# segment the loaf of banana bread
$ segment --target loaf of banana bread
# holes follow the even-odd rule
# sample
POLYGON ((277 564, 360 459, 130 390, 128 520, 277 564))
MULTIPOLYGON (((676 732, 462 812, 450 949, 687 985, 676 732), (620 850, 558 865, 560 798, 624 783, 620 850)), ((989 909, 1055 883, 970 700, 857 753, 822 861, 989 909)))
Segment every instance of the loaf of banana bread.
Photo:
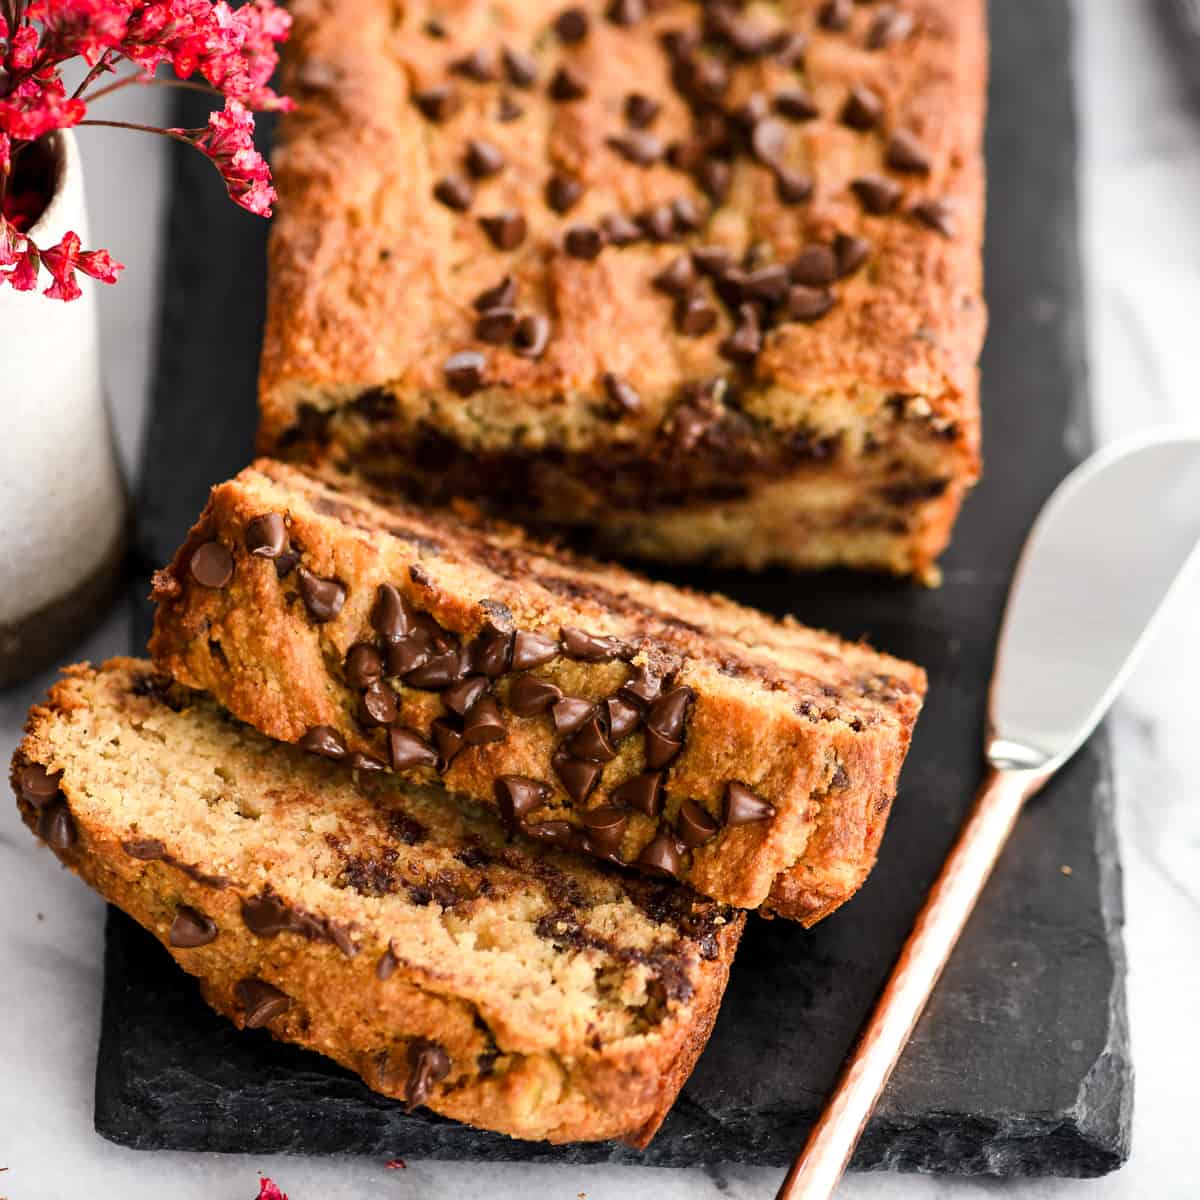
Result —
POLYGON ((234 714, 270 736, 363 771, 393 769, 498 808, 513 827, 535 838, 674 878, 722 902, 813 922, 854 894, 872 866, 924 691, 921 669, 789 621, 780 622, 724 599, 690 592, 538 545, 510 526, 394 502, 377 503, 359 489, 264 459, 218 488, 171 566, 155 575, 154 595, 159 604, 151 650, 159 667, 183 684, 210 692, 234 714))
POLYGON ((271 237, 269 307, 261 374, 261 449, 279 455, 353 465, 371 479, 435 500, 468 495, 503 515, 649 559, 879 568, 931 579, 964 494, 979 472, 978 356, 986 319, 981 293, 985 0, 810 0, 745 4, 680 0, 579 0, 575 3, 295 0, 285 83, 298 102, 273 162, 280 199, 271 237))
POLYGON ((619 1138, 643 1147, 656 1131, 708 1039, 745 916, 672 886, 562 853, 550 845, 512 844, 496 815, 384 774, 356 773, 264 738, 224 714, 210 699, 164 679, 145 661, 123 659, 100 668, 72 667, 31 716, 11 776, 24 820, 72 870, 159 938, 182 968, 198 978, 208 1002, 238 1024, 320 1052, 358 1073, 371 1088, 471 1124, 522 1138, 557 1142, 619 1138))

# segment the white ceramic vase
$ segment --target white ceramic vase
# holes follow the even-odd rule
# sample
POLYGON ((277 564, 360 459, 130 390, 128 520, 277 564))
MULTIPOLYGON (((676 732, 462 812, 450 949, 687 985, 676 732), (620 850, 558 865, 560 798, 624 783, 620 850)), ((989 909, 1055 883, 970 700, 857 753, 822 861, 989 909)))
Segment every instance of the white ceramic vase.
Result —
MULTIPOLYGON (((82 278, 83 296, 67 303, 41 295, 48 282, 44 273, 37 293, 0 288, 0 576, 0 687, 30 676, 62 654, 106 612, 122 574, 126 535, 127 499, 117 460, 102 384, 95 284, 82 278)), ((89 249, 82 165, 74 136, 68 131, 54 135, 51 145, 56 161, 56 185, 52 199, 30 235, 42 247, 55 246, 67 231, 75 231, 89 249)))

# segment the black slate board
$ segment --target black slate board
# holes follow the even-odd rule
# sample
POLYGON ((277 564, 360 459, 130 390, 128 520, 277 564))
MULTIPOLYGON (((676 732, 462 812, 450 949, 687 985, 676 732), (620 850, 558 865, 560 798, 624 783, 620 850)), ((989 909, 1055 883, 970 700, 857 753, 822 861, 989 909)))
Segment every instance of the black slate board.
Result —
MULTIPOLYGON (((988 477, 966 509, 940 591, 867 577, 678 572, 676 578, 872 641, 928 666, 931 688, 877 870, 856 901, 810 933, 786 922, 751 922, 711 1045, 657 1138, 644 1155, 609 1145, 558 1148, 517 1142, 403 1110, 316 1055, 272 1043, 264 1032, 242 1034, 205 1008, 194 985, 147 934, 117 912, 110 918, 95 1120, 100 1133, 127 1146, 177 1149, 679 1165, 735 1161, 783 1165, 803 1140, 963 817, 978 778, 985 687, 1005 590, 1024 533, 1044 498, 1087 445, 1067 0, 1010 0, 994 6, 988 270, 991 334, 984 363, 988 477)), ((1095 1175, 1112 1169, 1127 1157, 1132 1089, 1124 1001, 1120 887, 1106 739, 1100 734, 1026 814, 859 1148, 854 1165, 967 1173, 1095 1175)), ((199 155, 175 158, 170 272, 141 497, 140 553, 146 570, 167 560, 215 481, 236 471, 251 454, 254 383, 262 301, 264 227, 229 206, 199 155)), ((135 645, 144 645, 149 612, 136 608, 135 645)))

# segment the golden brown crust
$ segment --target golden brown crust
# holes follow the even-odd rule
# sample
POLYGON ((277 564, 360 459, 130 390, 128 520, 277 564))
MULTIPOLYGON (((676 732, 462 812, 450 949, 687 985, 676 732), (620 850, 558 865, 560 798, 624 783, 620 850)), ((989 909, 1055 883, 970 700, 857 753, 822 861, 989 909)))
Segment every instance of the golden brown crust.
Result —
MULTIPOLYGON (((678 875, 702 893, 741 907, 766 907, 808 921, 853 894, 870 868, 896 782, 926 686, 921 669, 789 621, 779 622, 719 597, 706 597, 547 549, 504 527, 394 504, 385 507, 320 477, 264 459, 217 489, 173 565, 155 578, 159 610, 151 650, 160 667, 188 686, 202 688, 269 737, 296 743, 321 726, 335 732, 342 750, 388 759, 388 732, 363 723, 362 688, 350 685, 345 662, 351 647, 368 643, 388 652, 371 619, 380 587, 388 584, 468 651, 494 628, 548 637, 547 660, 523 672, 509 667, 486 681, 504 727, 504 739, 463 747, 447 766, 418 766, 414 774, 494 807, 498 776, 534 779, 547 789, 521 822, 525 830, 547 820, 581 824, 587 811, 616 805, 626 817, 617 852, 631 863, 662 833, 681 833, 683 801, 694 801, 715 822, 716 834, 678 857, 678 875), (587 758, 567 734, 556 733, 550 713, 518 714, 512 690, 518 678, 533 678, 594 704, 622 695, 639 666, 661 680, 660 690, 691 689, 675 740, 683 745, 661 765, 648 759, 648 727, 663 723, 644 707, 629 733, 612 738, 613 751, 587 795, 569 794, 557 765, 560 756, 587 758), (297 559, 268 559, 247 553, 247 526, 268 514, 277 516, 297 559), (300 594, 303 576, 338 580, 345 597, 336 617, 317 622, 300 594), (559 633, 572 627, 616 642, 615 658, 592 662, 573 657, 559 633), (658 811, 644 811, 620 789, 645 770, 663 772, 658 811), (726 824, 728 797, 740 784, 774 809, 763 818, 726 824), (228 555, 228 578, 216 588, 196 581, 195 561, 215 543, 228 555)), ((465 730, 445 693, 384 672, 398 711, 392 725, 434 742, 434 720, 465 730)), ((463 665, 458 676, 480 678, 481 667, 463 665)))
MULTIPOLYGON (((434 1080, 427 1105, 445 1116, 517 1137, 563 1141, 621 1138, 638 1147, 647 1145, 701 1052, 713 1025, 744 918, 734 913, 705 925, 713 906, 693 910, 710 943, 651 920, 610 872, 548 852, 507 851, 492 819, 434 813, 393 782, 369 798, 337 780, 338 772, 229 724, 207 700, 158 682, 148 662, 129 659, 71 669, 32 712, 11 772, 21 814, 73 871, 159 938, 182 968, 199 978, 206 1000, 240 1026, 248 1024, 246 979, 262 980, 288 997, 288 1008, 262 1022, 273 1036, 327 1054, 385 1095, 411 1099, 410 1047, 421 1039, 435 1042, 450 1063, 444 1079, 434 1080), (606 925, 637 937, 670 938, 660 959, 683 999, 667 998, 644 1025, 607 1040, 563 1005, 540 1018, 514 994, 489 989, 479 978, 489 969, 503 982, 506 950, 497 942, 488 962, 472 954, 469 934, 459 962, 446 930, 511 930, 529 907, 534 915, 555 903, 555 886, 608 902, 606 925), (381 896, 378 875, 367 893, 332 890, 321 882, 330 845, 368 846, 382 813, 394 819, 418 814, 433 839, 420 849, 441 861, 492 847, 493 863, 477 869, 490 886, 464 903, 381 896), (264 880, 271 896, 317 922, 301 932, 252 932, 245 906, 263 895, 264 880), (180 827, 198 806, 218 818, 237 804, 245 814, 259 804, 272 825, 258 836, 234 815, 232 832, 207 838, 180 827), (185 795, 198 762, 215 751, 235 798, 185 795), (171 932, 184 906, 211 924, 212 941, 185 948, 171 932), (22 775, 31 763, 62 774, 57 797, 31 797, 22 775), (296 825, 326 830, 297 864, 288 828, 296 825), (175 797, 146 795, 156 772, 184 781, 175 797), (46 815, 64 807, 71 837, 56 831, 46 815), (396 956, 390 976, 380 978, 380 955, 396 956), (315 895, 322 898, 319 914, 298 907, 315 895), (418 942, 426 934, 436 942, 432 952, 418 942)), ((585 965, 620 977, 619 953, 567 946, 557 969, 568 979, 585 965)), ((393 837, 386 863, 404 857, 405 844, 393 837)))
MULTIPOLYGON (((837 438, 836 467, 860 463, 864 422, 897 395, 925 403, 942 429, 941 470, 957 499, 978 473, 979 420, 976 363, 984 331, 980 252, 983 230, 982 128, 986 69, 985 0, 912 0, 897 7, 914 18, 914 31, 879 50, 866 48, 879 9, 857 4, 846 31, 828 31, 816 20, 821 0, 756 6, 748 14, 762 29, 796 29, 809 39, 800 71, 769 55, 737 65, 721 103, 732 112, 753 93, 802 85, 820 110, 817 119, 786 123, 786 163, 814 177, 814 197, 800 206, 780 203, 771 169, 739 149, 726 202, 713 209, 691 176, 660 161, 647 168, 627 161, 607 141, 624 130, 622 110, 629 93, 647 94, 661 105, 651 131, 666 146, 695 132, 658 36, 699 24, 699 5, 669 3, 629 28, 604 20, 601 0, 580 5, 592 16, 581 43, 561 45, 544 5, 464 1, 442 16, 446 37, 428 37, 429 5, 388 6, 379 0, 299 0, 287 74, 299 110, 287 117, 275 166, 280 202, 271 240, 268 317, 261 376, 262 448, 310 455, 323 438, 362 469, 432 429, 470 459, 510 453, 589 457, 639 477, 661 470, 689 384, 722 376, 732 384, 728 405, 761 438, 837 438), (784 320, 769 331, 753 366, 734 368, 719 350, 734 320, 722 307, 714 330, 694 338, 677 331, 670 300, 648 282, 680 253, 680 242, 607 246, 593 261, 572 257, 561 248, 568 226, 637 213, 683 196, 698 206, 702 224, 682 244, 723 244, 739 257, 752 247, 756 263, 788 263, 805 247, 843 234, 867 236, 875 247, 865 267, 832 285, 837 304, 816 323, 784 320), (475 339, 473 299, 508 273, 518 284, 518 310, 549 316, 552 335, 536 360, 475 339), (449 66, 474 50, 533 50, 541 77, 530 90, 464 79, 449 66), (465 147, 475 137, 499 147, 507 164, 497 175, 477 181, 471 210, 458 213, 432 199, 435 182, 462 172, 465 147), (856 199, 850 183, 867 174, 885 174, 905 191, 895 213, 871 216, 856 199), (450 355, 469 348, 487 355, 482 389, 465 398, 447 386, 443 368, 450 355), (895 172, 884 163, 888 140, 903 129, 915 133, 930 163, 926 174, 895 172), (528 235, 513 251, 495 249, 477 218, 508 209, 524 214, 528 235), (876 129, 852 129, 839 118, 852 86, 873 88, 883 105, 876 129), (413 92, 449 82, 463 103, 446 121, 428 121, 413 104, 413 92), (581 200, 563 216, 548 208, 542 192, 552 170, 567 171, 585 186, 581 200), (576 66, 588 80, 588 95, 566 104, 548 98, 546 82, 562 62, 576 66), (912 206, 931 197, 952 203, 956 231, 948 238, 911 215, 912 206), (602 378, 608 371, 630 383, 640 399, 639 411, 614 417, 602 378), (506 94, 524 113, 507 123, 497 116, 506 94), (369 421, 347 406, 368 391, 369 421), (310 416, 334 410, 348 415, 327 427, 310 416)), ((946 536, 932 536, 916 502, 910 528, 871 542, 837 526, 817 535, 802 527, 762 545, 773 559, 809 566, 856 555, 885 567, 924 571, 946 536)), ((761 462, 733 459, 724 475, 740 496, 712 496, 697 481, 660 505, 714 529, 707 552, 738 562, 742 528, 720 535, 718 517, 762 486, 761 462)), ((582 493, 588 524, 636 523, 640 514, 569 462, 562 480, 530 502, 531 513, 573 479, 582 493)), ((669 545, 667 512, 644 519, 644 552, 656 555, 669 545)), ((928 481, 907 457, 895 466, 896 482, 928 481)), ((813 474, 803 461, 779 466, 785 479, 813 474)), ((947 532, 958 502, 938 507, 947 532)), ((712 445, 683 450, 684 459, 712 454, 712 445)))

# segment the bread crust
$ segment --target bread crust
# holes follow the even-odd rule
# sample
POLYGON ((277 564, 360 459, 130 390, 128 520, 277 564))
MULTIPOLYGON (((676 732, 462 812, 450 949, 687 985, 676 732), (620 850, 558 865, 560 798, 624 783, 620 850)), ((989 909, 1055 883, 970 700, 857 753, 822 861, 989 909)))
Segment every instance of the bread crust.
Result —
MULTIPOLYGON (((779 622, 719 597, 702 596, 557 551, 479 518, 376 502, 327 478, 264 459, 218 488, 171 567, 157 574, 153 594, 159 605, 151 651, 160 668, 188 686, 209 691, 233 713, 272 738, 297 744, 315 727, 334 730, 346 751, 388 758, 386 731, 364 724, 359 691, 349 683, 345 662, 351 646, 381 643, 371 617, 381 585, 391 585, 465 648, 499 626, 543 635, 553 643, 550 660, 527 672, 509 670, 489 683, 505 728, 505 739, 463 748, 447 766, 419 765, 411 773, 495 807, 498 777, 531 778, 549 789, 521 828, 549 819, 581 825, 588 811, 624 804, 627 822, 616 850, 631 864, 662 831, 681 833, 681 806, 688 800, 706 810, 718 832, 679 857, 677 877, 719 901, 812 923, 855 893, 871 867, 926 687, 921 668, 788 621, 779 622), (622 694, 639 666, 661 678, 661 690, 691 689, 678 752, 663 768, 649 761, 645 720, 619 740, 587 798, 569 795, 555 763, 572 749, 571 736, 558 733, 549 713, 517 715, 510 689, 523 674, 597 705, 622 694), (268 513, 278 517, 299 557, 283 578, 273 561, 247 553, 247 527, 268 513), (300 570, 341 583, 345 601, 334 619, 316 623, 296 592, 300 570), (573 628, 616 641, 624 656, 594 663, 570 657, 559 631, 573 628), (619 789, 646 769, 663 771, 660 812, 641 812, 619 789), (223 587, 206 587, 195 579, 194 557, 213 542, 227 550, 231 571, 223 587), (772 809, 767 817, 725 823, 729 789, 742 784, 772 809)), ((441 695, 392 676, 400 727, 432 741, 434 720, 456 720, 441 695)))
MULTIPOLYGON (((349 898, 345 926, 333 924, 341 909, 318 915, 334 936, 305 938, 287 930, 267 938, 250 930, 244 907, 262 893, 262 875, 268 877, 281 904, 296 904, 289 884, 266 850, 250 860, 217 839, 206 858, 184 860, 171 820, 113 789, 96 789, 84 781, 81 759, 108 753, 108 734, 123 728, 127 741, 115 771, 130 770, 141 727, 159 722, 168 746, 179 744, 171 726, 195 727, 214 737, 235 769, 269 748, 248 746, 206 701, 160 681, 137 693, 137 681, 155 678, 149 662, 117 658, 96 671, 86 665, 69 668, 43 705, 33 707, 12 767, 12 782, 25 823, 48 841, 65 865, 158 938, 183 970, 197 977, 207 1001, 241 1028, 247 1026, 247 999, 238 982, 259 979, 285 994, 291 1005, 264 1023, 272 1036, 323 1053, 358 1074, 374 1090, 399 1099, 412 1099, 412 1067, 405 1051, 421 1038, 435 1043, 450 1061, 445 1079, 435 1079, 424 1104, 447 1117, 520 1138, 562 1142, 619 1138, 640 1149, 648 1144, 687 1078, 712 1028, 745 917, 731 912, 716 925, 704 954, 682 933, 674 954, 688 991, 686 1001, 668 1000, 659 1020, 644 1032, 601 1044, 599 1036, 582 1038, 563 1020, 561 1030, 522 1027, 520 1016, 487 999, 468 963, 445 959, 436 970, 423 960, 398 958, 385 979, 377 966, 394 945, 383 917, 373 921, 349 898), (62 774, 56 804, 65 804, 72 832, 70 844, 49 830, 44 815, 22 788, 22 771, 32 763, 62 774), (169 933, 183 905, 212 922, 217 932, 210 943, 183 949, 169 933), (231 861, 247 877, 229 879, 231 861), (121 706, 115 723, 107 708, 121 706), (161 847, 146 859, 148 843, 161 847)), ((324 769, 286 750, 266 792, 313 785, 324 769)), ((535 849, 520 859, 519 890, 540 896, 547 852, 535 849)), ((496 867, 498 899, 478 898, 471 905, 502 907, 506 878, 496 867)), ((571 869, 584 885, 605 868, 579 863, 571 869)), ((349 805, 351 817, 372 803, 362 797, 349 805)), ((322 816, 319 802, 306 801, 315 822, 322 816)), ((402 788, 392 787, 389 801, 403 804, 402 788)), ((436 902, 427 911, 434 924, 440 911, 436 902)), ((411 923, 424 915, 414 907, 406 916, 411 923)))
MULTIPOLYGON (((529 483, 529 505, 508 515, 553 521, 569 488, 577 531, 612 546, 634 525, 637 548, 649 557, 716 557, 723 561, 821 566, 833 560, 926 575, 979 468, 978 356, 986 326, 981 267, 984 207, 982 137, 987 68, 985 0, 923 0, 902 6, 915 31, 879 49, 867 49, 878 9, 855 5, 846 30, 830 31, 817 19, 822 0, 800 0, 788 8, 787 26, 809 42, 798 71, 767 55, 736 66, 722 104, 731 112, 752 95, 801 84, 817 105, 816 119, 787 123, 787 161, 815 179, 812 199, 796 207, 779 200, 771 168, 739 151, 725 202, 713 207, 692 177, 665 162, 639 166, 611 149, 629 93, 645 94, 660 105, 651 132, 666 146, 692 137, 692 116, 674 85, 660 35, 698 23, 698 9, 667 4, 629 28, 605 20, 600 1, 580 5, 590 14, 589 35, 578 45, 559 44, 544 6, 517 2, 459 4, 440 39, 425 33, 432 9, 418 2, 399 10, 374 0, 298 0, 284 81, 299 105, 284 121, 274 165, 280 199, 271 237, 268 313, 260 380, 261 450, 311 458, 326 453, 369 474, 383 459, 409 454, 394 483, 428 490, 437 473, 415 448, 433 433, 455 454, 529 483), (671 300, 649 282, 687 247, 713 243, 778 264, 839 235, 868 237, 874 249, 865 267, 832 284, 836 305, 817 322, 783 321, 770 330, 753 365, 734 367, 720 352, 735 315, 722 308, 710 333, 685 337, 673 322, 671 300), (744 549, 744 514, 765 482, 800 484, 840 472, 856 478, 859 496, 818 531, 802 523, 744 549), (701 227, 673 241, 609 245, 590 261, 563 251, 567 227, 641 213, 683 197, 699 209, 701 227), (476 339, 473 300, 507 274, 518 284, 518 308, 550 318, 551 340, 537 359, 476 339), (919 401, 928 429, 916 455, 903 450, 883 486, 873 476, 876 423, 893 397, 919 401), (542 78, 529 90, 465 79, 451 67, 466 54, 505 46, 535 50, 542 78), (457 213, 432 199, 436 180, 463 171, 462 156, 471 138, 484 138, 502 150, 505 168, 476 184, 471 210, 457 213), (727 381, 721 437, 681 448, 675 435, 692 385, 717 378, 727 381), (892 514, 894 531, 866 539, 845 526, 858 513, 878 510, 880 488, 941 480, 948 490, 892 514), (637 481, 671 470, 683 476, 648 512, 590 476, 588 462, 637 481), (874 216, 858 202, 850 184, 865 175, 884 175, 904 190, 895 212, 874 216), (465 398, 446 383, 445 360, 463 349, 486 355, 481 389, 465 398), (529 232, 513 250, 496 250, 477 218, 504 210, 521 212, 529 232), (900 172, 884 162, 890 136, 914 133, 928 160, 927 173, 900 172), (883 112, 871 130, 851 129, 840 116, 854 86, 876 92, 883 112), (567 104, 549 98, 545 81, 561 62, 575 65, 588 80, 588 96, 567 104), (424 119, 413 102, 414 92, 449 83, 462 106, 442 122, 424 119), (554 169, 580 180, 584 195, 565 215, 548 208, 542 192, 554 169), (834 444, 833 454, 815 463, 794 456, 765 471, 779 441, 834 444), (956 229, 950 238, 911 215, 928 198, 949 201, 956 229), (637 411, 615 413, 603 380, 611 372, 637 392, 637 411), (497 118, 502 94, 518 100, 524 115, 508 123, 497 118), (731 425, 753 445, 733 452, 731 425), (694 536, 673 541, 672 528, 690 525, 694 536)), ((484 469, 473 497, 484 504, 494 490, 484 469)))

